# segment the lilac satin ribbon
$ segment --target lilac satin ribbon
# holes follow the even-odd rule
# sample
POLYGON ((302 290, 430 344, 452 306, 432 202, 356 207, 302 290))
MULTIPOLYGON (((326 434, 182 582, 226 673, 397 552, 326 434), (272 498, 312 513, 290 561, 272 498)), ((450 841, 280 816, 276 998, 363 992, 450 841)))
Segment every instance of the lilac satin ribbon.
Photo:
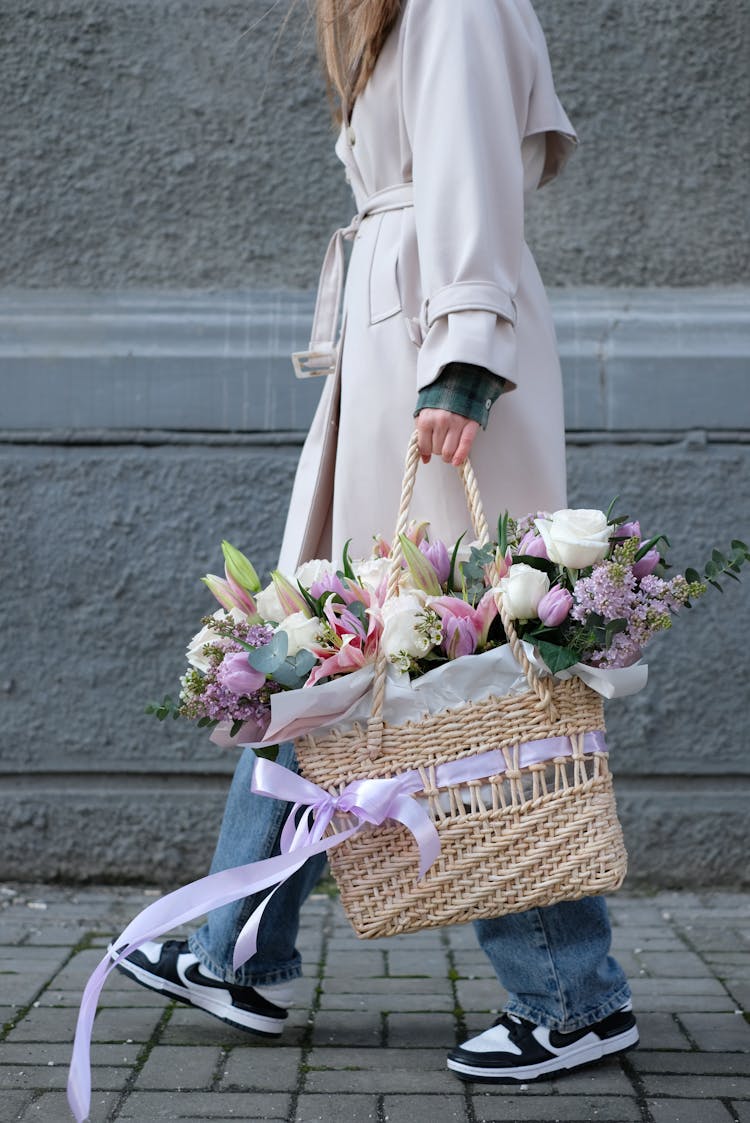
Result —
MULTIPOLYGON (((412 796, 423 790, 423 782, 417 769, 392 778, 353 781, 336 797, 290 770, 259 757, 253 770, 252 791, 294 804, 283 827, 279 855, 206 876, 171 893, 146 907, 125 929, 88 979, 80 1006, 68 1082, 68 1101, 78 1123, 88 1118, 91 1092, 90 1041, 98 1000, 107 978, 116 965, 144 944, 219 907, 283 883, 311 857, 339 845, 358 832, 366 824, 379 825, 391 819, 403 823, 415 838, 419 852, 419 877, 423 877, 440 853, 439 835, 428 813, 412 796), (326 838, 322 837, 336 814, 352 814, 357 821, 351 828, 326 838)), ((504 773, 508 765, 501 750, 492 750, 435 768, 435 787, 461 786, 504 773)), ((569 738, 556 737, 519 745, 519 768, 574 754, 569 738)), ((235 970, 255 954, 258 928, 270 894, 253 913, 237 939, 234 954, 235 970)), ((582 751, 587 754, 608 752, 603 732, 585 733, 582 751)))

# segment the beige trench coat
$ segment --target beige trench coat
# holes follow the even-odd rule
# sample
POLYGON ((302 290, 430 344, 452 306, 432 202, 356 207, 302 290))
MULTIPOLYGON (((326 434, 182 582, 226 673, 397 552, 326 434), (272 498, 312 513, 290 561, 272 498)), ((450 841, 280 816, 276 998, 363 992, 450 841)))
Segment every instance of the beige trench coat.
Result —
MULTIPOLYGON (((311 557, 339 557, 348 538, 353 556, 369 555, 374 533, 391 538, 398 508, 404 456, 411 430, 417 390, 433 381, 448 362, 461 361, 485 367, 515 384, 494 406, 487 430, 478 434, 471 452, 490 526, 506 508, 516 514, 566 505, 562 391, 554 330, 544 288, 524 238, 524 196, 558 173, 575 142, 575 134, 556 96, 544 36, 529 0, 405 0, 400 20, 386 42, 373 74, 336 143, 360 213, 347 234, 353 241, 343 300, 343 329, 335 348, 336 263, 343 233, 334 236, 322 278, 311 352, 333 352, 331 370, 299 462, 279 564, 286 573, 311 557)), ((469 525, 457 470, 434 458, 418 472, 411 515, 430 521, 433 533, 452 543, 469 525)))

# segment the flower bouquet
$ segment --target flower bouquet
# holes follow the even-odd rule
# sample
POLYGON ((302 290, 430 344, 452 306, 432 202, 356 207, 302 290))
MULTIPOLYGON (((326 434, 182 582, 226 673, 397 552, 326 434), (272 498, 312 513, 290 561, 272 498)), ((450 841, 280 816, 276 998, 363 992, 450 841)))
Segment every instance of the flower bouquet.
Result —
POLYGON ((212 729, 212 738, 221 745, 251 744, 259 755, 273 756, 276 742, 293 738, 306 784, 261 767, 254 788, 313 809, 310 839, 336 836, 330 860, 350 918, 360 936, 373 936, 516 911, 615 888, 624 877, 626 859, 608 771, 601 698, 632 693, 646 684, 646 666, 639 661, 644 644, 723 576, 735 578, 749 554, 744 542, 733 541, 729 557, 715 551, 703 572, 669 576, 665 536, 643 537, 639 523, 613 511, 568 510, 500 520, 495 540, 490 540, 471 468, 463 473, 476 541, 447 543, 431 538, 428 524, 406 521, 418 457, 412 444, 406 470, 400 520, 392 547, 378 537, 368 559, 305 562, 292 576, 276 572, 265 589, 247 558, 224 542, 225 576, 203 578, 222 606, 191 641, 180 698, 148 707, 160 718, 184 716, 212 729))

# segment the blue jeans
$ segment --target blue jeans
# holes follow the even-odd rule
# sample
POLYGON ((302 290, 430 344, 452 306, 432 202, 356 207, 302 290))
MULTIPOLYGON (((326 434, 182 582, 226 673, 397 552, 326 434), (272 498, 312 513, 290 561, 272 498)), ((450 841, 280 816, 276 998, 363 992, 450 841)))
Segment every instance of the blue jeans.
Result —
MULTIPOLYGON (((621 1007, 631 996, 622 968, 609 954, 611 932, 606 905, 602 897, 591 897, 474 923, 478 941, 509 996, 505 1009, 534 1022, 568 1032, 596 1022, 621 1007)), ((301 973, 301 958, 295 947, 301 905, 317 882, 325 865, 324 854, 311 859, 278 890, 265 911, 259 933, 257 953, 235 974, 231 968, 234 944, 247 918, 268 891, 211 911, 205 924, 189 938, 190 948, 202 963, 220 977, 244 986, 269 984, 298 977, 301 973)), ((254 861, 278 852, 279 833, 290 805, 249 791, 255 754, 246 749, 238 764, 229 794, 211 872, 254 861)), ((278 763, 297 769, 292 744, 281 745, 278 763)))

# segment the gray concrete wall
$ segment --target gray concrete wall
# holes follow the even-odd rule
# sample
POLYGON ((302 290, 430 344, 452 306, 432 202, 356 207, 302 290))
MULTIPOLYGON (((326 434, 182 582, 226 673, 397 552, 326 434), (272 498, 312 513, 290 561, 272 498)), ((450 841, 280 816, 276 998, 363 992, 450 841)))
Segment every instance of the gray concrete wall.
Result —
MULTIPOLYGON (((274 304, 270 296, 119 299, 102 294, 95 298, 24 297, 6 301, 0 320, 0 361, 11 392, 5 406, 14 424, 0 432, 0 577, 7 607, 0 688, 2 722, 1 875, 31 877, 174 880, 203 870, 211 848, 234 755, 216 750, 200 730, 144 716, 144 703, 176 688, 186 642, 213 602, 198 577, 220 567, 219 540, 225 536, 249 552, 264 573, 274 564, 301 437, 314 403, 309 384, 298 397, 286 353, 304 340, 309 295, 274 304), (165 428, 171 402, 175 424, 165 428), (200 430, 202 416, 214 431, 200 430)), ((750 526, 750 397, 747 393, 750 301, 740 290, 607 293, 564 290, 551 292, 563 360, 569 428, 570 503, 604 507, 613 495, 649 529, 669 532, 675 565, 702 564, 714 544, 724 544, 750 526)), ((733 586, 677 620, 673 632, 652 647, 652 681, 645 694, 608 706, 613 758, 636 882, 662 885, 736 883, 747 880, 749 762, 744 705, 750 606, 746 586, 733 586)))
MULTIPOLYGON (((0 658, 0 877, 176 881, 205 872, 233 762, 199 731, 144 716, 143 703, 176 686, 184 643, 209 604, 198 576, 219 566, 218 542, 223 535, 249 550, 261 570, 275 561, 290 481, 318 388, 294 384, 286 355, 306 342, 312 287, 328 235, 352 210, 336 161, 303 2, 279 35, 284 3, 259 22, 269 0, 23 0, 0 9, 0 71, 3 76, 0 278, 0 571, 5 641, 0 658)), ((650 526, 670 532, 677 566, 702 560, 712 544, 748 534, 750 305, 747 284, 748 1, 538 0, 562 98, 582 137, 581 148, 563 179, 540 193, 529 213, 528 236, 552 293, 565 373, 572 503, 602 505, 615 493, 650 526)), ((712 597, 653 647, 651 685, 643 695, 608 707, 613 756, 635 882, 669 886, 746 883, 748 770, 746 707, 748 600, 745 585, 712 597)))
MULTIPOLYGON (((0 72, 3 78, 0 286, 101 288, 176 287, 233 289, 312 286, 328 232, 351 208, 333 150, 304 0, 298 0, 282 35, 278 27, 292 0, 285 0, 263 19, 269 0, 22 0, 0 11, 0 72)), ((747 266, 746 172, 750 142, 746 121, 750 90, 747 0, 626 0, 538 0, 538 12, 547 32, 560 95, 581 135, 581 148, 564 180, 542 192, 529 220, 529 236, 548 284, 661 285, 732 284, 743 280, 747 266)))

